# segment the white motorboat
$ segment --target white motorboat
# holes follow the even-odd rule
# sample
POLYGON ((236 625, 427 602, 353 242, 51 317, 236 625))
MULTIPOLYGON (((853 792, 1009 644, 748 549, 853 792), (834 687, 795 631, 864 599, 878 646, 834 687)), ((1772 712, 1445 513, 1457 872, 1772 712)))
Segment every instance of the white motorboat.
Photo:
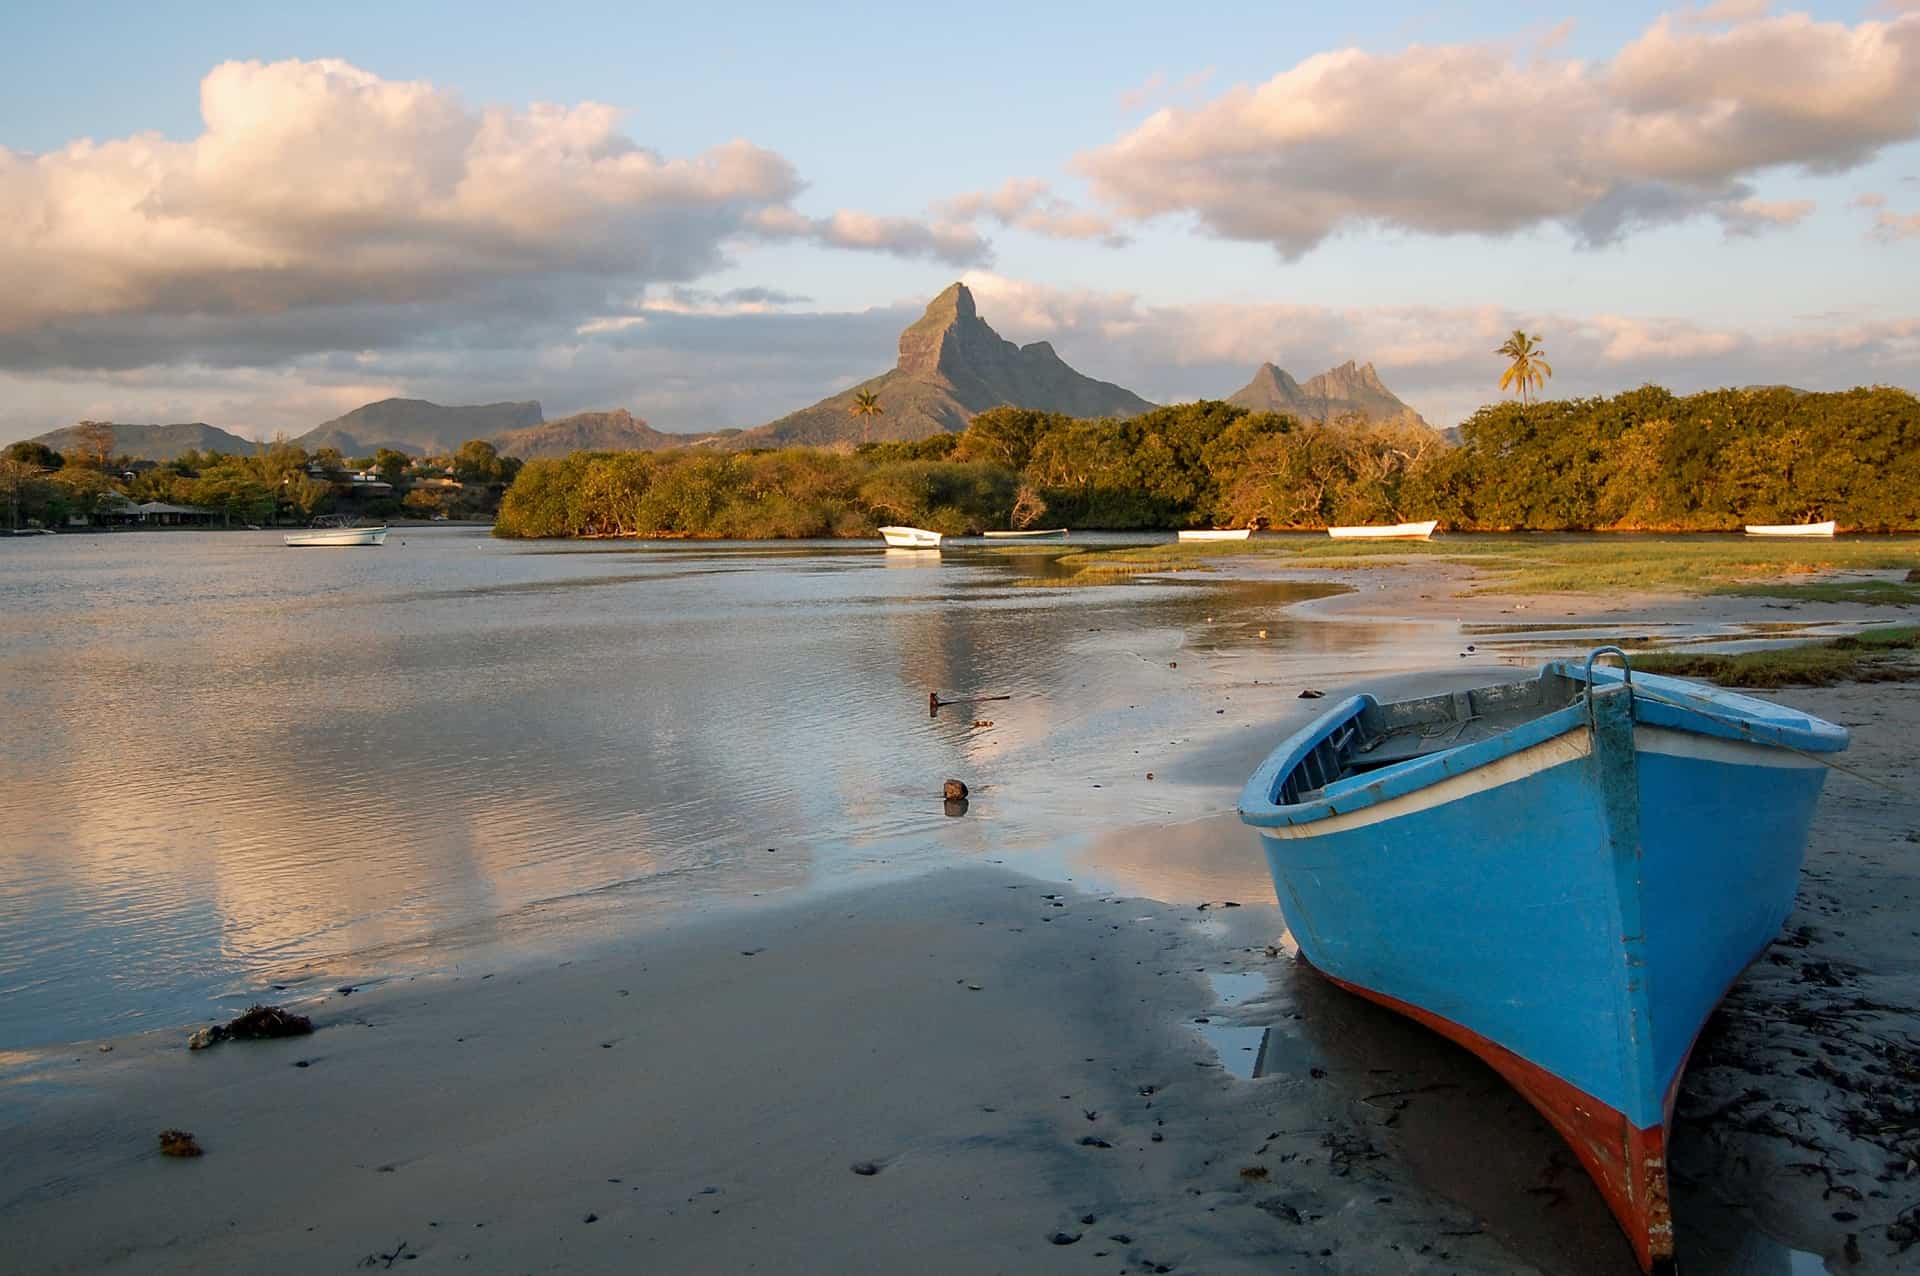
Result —
POLYGON ((1252 528, 1239 528, 1237 529, 1184 529, 1177 532, 1177 540, 1184 542, 1208 542, 1246 540, 1251 534, 1252 528))
POLYGON ((1437 527, 1437 519, 1422 522, 1381 525, 1336 526, 1327 528, 1330 537, 1336 539, 1367 539, 1428 540, 1437 527))
POLYGON ((994 539, 1026 540, 1063 539, 1069 535, 1069 528, 1057 529, 988 531, 983 533, 985 538, 994 539))
POLYGON ((932 549, 939 548, 943 539, 942 533, 919 528, 900 526, 884 526, 879 529, 888 547, 897 548, 932 549))
POLYGON ((1746 525, 1743 530, 1746 535, 1752 537, 1801 538, 1833 538, 1836 533, 1836 521, 1830 520, 1824 522, 1790 525, 1746 525))
POLYGON ((324 517, 313 520, 313 525, 305 531, 284 535, 284 543, 290 547, 325 547, 378 546, 383 545, 389 531, 388 525, 370 526, 356 526, 344 520, 324 517))

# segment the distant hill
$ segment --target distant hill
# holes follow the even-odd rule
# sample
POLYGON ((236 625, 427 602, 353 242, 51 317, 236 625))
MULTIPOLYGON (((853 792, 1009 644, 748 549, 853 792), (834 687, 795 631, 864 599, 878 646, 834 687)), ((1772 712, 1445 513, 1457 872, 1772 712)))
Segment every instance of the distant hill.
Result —
MULTIPOLYGON (((114 455, 161 462, 173 460, 186 451, 212 451, 235 455, 251 455, 257 446, 255 442, 204 423, 154 424, 114 424, 114 455)), ((77 447, 79 425, 59 428, 37 436, 33 440, 61 452, 77 447)))
POLYGON ((1359 365, 1349 361, 1301 383, 1271 362, 1262 364, 1249 384, 1228 398, 1228 402, 1257 411, 1268 411, 1292 415, 1301 420, 1333 422, 1352 416, 1379 423, 1427 424, 1419 414, 1387 389, 1371 363, 1359 365))
POLYGON ((310 452, 331 446, 347 457, 365 457, 384 447, 414 455, 450 453, 464 442, 540 425, 544 416, 537 400, 465 406, 444 406, 423 400, 392 398, 361 406, 296 438, 291 441, 310 452))
POLYGON ((582 412, 565 418, 498 433, 489 439, 500 453, 525 459, 564 457, 574 451, 654 450, 685 445, 697 441, 689 436, 668 434, 651 428, 646 422, 624 410, 582 412))
POLYGON ((976 413, 1005 404, 1088 417, 1136 415, 1155 406, 1120 386, 1086 377, 1062 361, 1047 341, 1020 347, 1002 338, 977 314, 974 299, 964 284, 955 283, 933 300, 921 318, 901 333, 897 367, 818 403, 732 439, 734 446, 859 442, 868 428, 874 440, 914 440, 963 429, 976 413), (885 414, 864 423, 848 413, 856 392, 873 390, 885 414))

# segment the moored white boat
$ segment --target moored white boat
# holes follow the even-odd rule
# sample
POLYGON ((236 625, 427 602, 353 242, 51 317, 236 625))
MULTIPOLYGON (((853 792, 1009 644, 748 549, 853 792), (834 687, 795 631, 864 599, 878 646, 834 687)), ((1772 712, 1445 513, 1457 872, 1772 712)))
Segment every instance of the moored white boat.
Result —
POLYGON ((878 529, 889 548, 919 548, 928 549, 940 547, 943 537, 942 533, 914 527, 896 526, 886 526, 878 529))
POLYGON ((1596 652, 1585 661, 1545 664, 1532 677, 1464 691, 1439 683, 1424 697, 1389 702, 1353 695, 1281 743, 1245 786, 1238 812, 1259 833, 1286 923, 1305 959, 1338 984, 1416 1020, 1479 1055, 1550 1121, 1600 1188, 1646 1272, 1673 1271, 1674 1239, 1665 1151, 1677 1090, 1699 1030, 1740 973, 1770 945, 1792 908, 1809 828, 1827 770, 1819 756, 1846 748, 1847 730, 1780 705, 1694 684, 1595 667, 1596 652))
POLYGON ((1746 525, 1743 530, 1747 536, 1757 537, 1802 538, 1830 538, 1836 535, 1836 521, 1828 520, 1823 522, 1791 525, 1746 525))
POLYGON ((304 531, 284 535, 284 543, 290 547, 339 547, 383 545, 389 531, 386 525, 364 527, 341 524, 325 524, 316 519, 314 526, 304 531))
POLYGON ((1423 522, 1404 523, 1392 525, 1361 525, 1328 527, 1328 536, 1337 539, 1389 539, 1428 540, 1437 527, 1437 520, 1428 520, 1423 522))
POLYGON ((1244 540, 1250 536, 1252 528, 1241 528, 1237 529, 1184 529, 1177 532, 1178 541, 1195 542, 1224 541, 1244 540))
POLYGON ((991 539, 1015 539, 1022 540, 1065 539, 1070 532, 1066 527, 1056 529, 988 531, 983 533, 984 537, 991 539))

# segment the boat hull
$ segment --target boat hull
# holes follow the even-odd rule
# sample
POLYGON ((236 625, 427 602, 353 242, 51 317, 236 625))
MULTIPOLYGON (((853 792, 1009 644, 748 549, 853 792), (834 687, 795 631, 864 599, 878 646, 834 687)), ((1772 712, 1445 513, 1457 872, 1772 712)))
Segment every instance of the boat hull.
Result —
POLYGON ((906 548, 929 549, 940 547, 943 537, 941 533, 918 528, 890 526, 879 529, 887 546, 891 548, 906 548))
POLYGON ((1830 520, 1825 522, 1796 525, 1747 525, 1743 528, 1744 534, 1750 537, 1775 538, 1833 538, 1837 530, 1837 523, 1830 520))
POLYGON ((384 544, 389 532, 388 526, 369 528, 327 529, 288 534, 283 539, 288 547, 330 547, 379 546, 384 544))
MULTIPOLYGON (((1592 718, 1581 705, 1543 720, 1533 744, 1382 800, 1349 799, 1349 808, 1306 823, 1258 827, 1280 907, 1305 959, 1336 982, 1437 1030, 1484 1058, 1556 1126, 1600 1188, 1647 1271, 1671 1264, 1674 1242, 1666 1195, 1665 1134, 1674 1096, 1698 1031, 1738 975, 1774 938, 1792 908, 1806 836, 1825 775, 1824 765, 1796 750, 1636 723, 1627 692, 1596 695, 1592 718)), ((1251 785, 1242 800, 1243 818, 1260 805, 1251 785)))
POLYGON ((1437 528, 1437 519, 1424 522, 1377 526, 1351 526, 1329 527, 1327 532, 1332 539, 1344 539, 1428 540, 1437 528))
POLYGON ((986 539, 1018 540, 1053 540, 1064 539, 1068 536, 1069 528, 1056 529, 1007 531, 987 531, 982 534, 986 539))
POLYGON ((1251 529, 1195 529, 1181 530, 1177 532, 1177 540, 1185 542, 1206 542, 1247 540, 1251 534, 1251 529))

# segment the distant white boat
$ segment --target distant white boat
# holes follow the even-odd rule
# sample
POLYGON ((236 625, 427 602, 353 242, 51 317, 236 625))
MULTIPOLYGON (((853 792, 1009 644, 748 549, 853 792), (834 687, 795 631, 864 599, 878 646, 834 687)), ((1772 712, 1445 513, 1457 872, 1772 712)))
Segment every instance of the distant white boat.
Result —
POLYGON ((290 547, 322 547, 377 546, 383 545, 389 530, 387 525, 363 527, 350 525, 341 521, 323 519, 316 519, 312 527, 305 531, 284 535, 284 543, 290 547))
POLYGON ((1833 538, 1836 533, 1836 521, 1830 520, 1822 522, 1792 525, 1746 525, 1743 531, 1750 537, 1814 538, 1833 538))
POLYGON ((919 528, 899 526, 886 526, 879 529, 887 545, 894 548, 919 548, 928 549, 940 547, 943 537, 942 533, 919 528))
POLYGON ((1061 528, 1057 529, 989 531, 982 533, 987 539, 1019 539, 1023 540, 1064 539, 1069 535, 1069 529, 1061 528))
POLYGON ((1381 525, 1337 526, 1328 528, 1329 537, 1337 539, 1369 539, 1428 540, 1437 527, 1437 519, 1422 522, 1381 525))
POLYGON ((1240 528, 1238 529, 1186 529, 1178 531, 1177 540, 1185 542, 1204 542, 1245 540, 1250 536, 1252 528, 1240 528))

